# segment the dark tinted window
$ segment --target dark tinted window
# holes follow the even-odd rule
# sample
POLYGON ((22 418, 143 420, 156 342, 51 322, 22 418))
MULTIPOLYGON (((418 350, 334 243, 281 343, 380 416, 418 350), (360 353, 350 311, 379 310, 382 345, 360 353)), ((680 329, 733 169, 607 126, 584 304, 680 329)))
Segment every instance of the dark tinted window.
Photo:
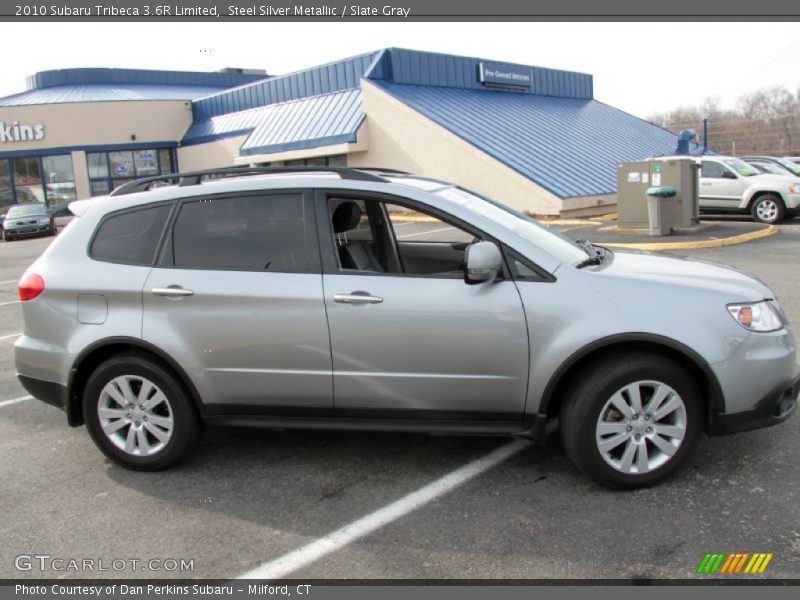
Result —
POLYGON ((182 206, 173 230, 172 249, 175 267, 205 269, 223 269, 280 272, 303 272, 309 269, 303 196, 297 193, 198 200, 186 203, 182 206))
POLYGON ((149 265, 153 263, 158 244, 169 215, 172 205, 166 204, 111 216, 104 221, 97 232, 91 247, 91 255, 96 259, 145 265, 149 265))
POLYGON ((702 164, 701 177, 710 178, 722 178, 724 172, 728 170, 722 165, 718 163, 710 161, 703 161, 702 164))

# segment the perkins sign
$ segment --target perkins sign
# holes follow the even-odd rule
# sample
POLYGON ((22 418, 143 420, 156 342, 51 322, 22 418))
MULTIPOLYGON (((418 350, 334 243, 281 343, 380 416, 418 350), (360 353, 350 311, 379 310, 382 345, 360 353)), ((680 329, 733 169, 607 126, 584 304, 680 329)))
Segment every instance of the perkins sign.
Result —
POLYGON ((44 124, 35 124, 31 125, 21 124, 18 121, 8 124, 0 120, 0 143, 31 141, 36 141, 41 140, 45 137, 44 124))
POLYGON ((498 63, 481 62, 479 65, 479 82, 486 86, 497 86, 519 88, 531 88, 530 68, 502 64, 498 63))

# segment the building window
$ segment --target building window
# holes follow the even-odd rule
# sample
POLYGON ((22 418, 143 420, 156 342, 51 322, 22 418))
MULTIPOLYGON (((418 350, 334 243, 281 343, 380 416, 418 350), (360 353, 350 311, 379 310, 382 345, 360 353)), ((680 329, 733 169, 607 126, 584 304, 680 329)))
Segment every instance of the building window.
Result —
POLYGON ((66 214, 68 203, 76 199, 73 164, 71 154, 40 157, 24 157, 12 159, 0 159, 0 214, 4 213, 8 206, 16 204, 46 203, 54 214, 66 214))
POLYGON ((124 183, 138 178, 168 174, 175 171, 172 149, 154 149, 140 149, 93 153, 87 153, 87 166, 90 182, 90 191, 92 196, 106 195, 124 183))
POLYGON ((0 214, 3 214, 4 208, 14 203, 14 197, 8 160, 0 160, 0 214))
POLYGON ((66 214, 68 204, 77 199, 73 166, 71 155, 56 155, 42 158, 42 172, 44 177, 47 202, 53 214, 66 214))

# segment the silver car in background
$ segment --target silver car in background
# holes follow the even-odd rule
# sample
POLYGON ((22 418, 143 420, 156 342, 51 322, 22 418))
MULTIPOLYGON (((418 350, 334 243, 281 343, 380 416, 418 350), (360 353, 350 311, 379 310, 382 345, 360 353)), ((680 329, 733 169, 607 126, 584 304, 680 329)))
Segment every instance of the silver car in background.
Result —
POLYGON ((702 432, 724 434, 777 424, 793 414, 800 385, 793 332, 772 290, 735 269, 694 260, 608 250, 559 236, 521 213, 449 183, 386 171, 320 167, 222 170, 134 181, 105 197, 72 203, 76 217, 23 276, 19 286, 25 329, 14 348, 19 379, 31 395, 65 410, 69 425, 85 424, 96 444, 109 458, 132 469, 152 470, 168 467, 183 458, 204 424, 523 436, 544 443, 548 421, 557 421, 566 453, 583 472, 608 487, 631 488, 659 482, 681 465, 702 432))

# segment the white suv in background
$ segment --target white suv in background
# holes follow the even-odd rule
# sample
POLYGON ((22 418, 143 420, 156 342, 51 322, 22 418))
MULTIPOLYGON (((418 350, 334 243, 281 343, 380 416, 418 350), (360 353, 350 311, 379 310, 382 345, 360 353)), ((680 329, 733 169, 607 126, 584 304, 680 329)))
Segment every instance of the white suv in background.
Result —
POLYGON ((699 188, 699 209, 705 212, 727 212, 750 213, 755 220, 766 223, 775 223, 787 216, 795 216, 800 210, 800 179, 777 175, 762 173, 754 167, 740 159, 728 156, 704 156, 698 159, 701 165, 699 188))

